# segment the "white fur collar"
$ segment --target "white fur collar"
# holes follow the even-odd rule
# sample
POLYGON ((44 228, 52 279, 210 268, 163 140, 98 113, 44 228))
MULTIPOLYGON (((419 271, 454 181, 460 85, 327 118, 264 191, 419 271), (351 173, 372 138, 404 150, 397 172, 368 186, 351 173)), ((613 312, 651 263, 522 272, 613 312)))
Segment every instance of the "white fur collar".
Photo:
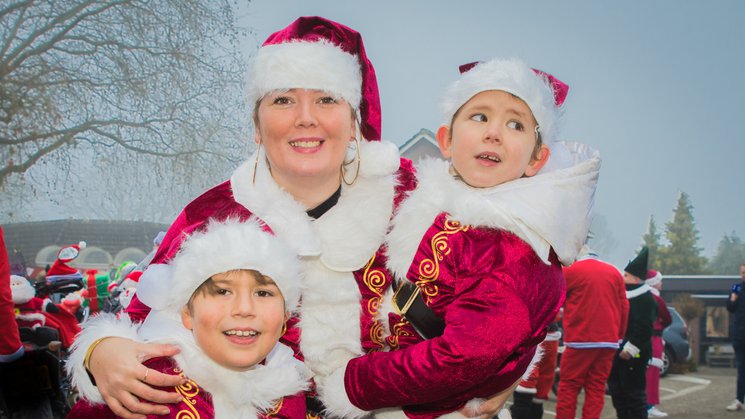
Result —
POLYGON ((640 286, 632 290, 627 290, 626 293, 627 299, 632 299, 637 297, 643 294, 648 292, 652 292, 653 288, 645 284, 643 284, 640 286))
POLYGON ((418 187, 401 206, 394 219, 392 230, 387 237, 389 267, 397 277, 405 277, 423 236, 437 215, 443 212, 449 213, 451 218, 472 226, 502 229, 512 232, 529 244, 544 262, 548 263, 549 252, 552 247, 564 265, 569 265, 574 261, 585 241, 591 220, 590 216, 600 165, 599 153, 585 145, 577 143, 561 143, 570 152, 571 160, 565 167, 542 172, 532 177, 519 179, 491 188, 482 189, 472 188, 448 174, 449 163, 434 159, 421 162, 417 170, 419 182, 418 187))
MULTIPOLYGON (((375 252, 383 241, 393 207, 395 174, 400 162, 397 147, 390 142, 373 142, 361 141, 360 146, 361 165, 359 177, 352 186, 342 185, 342 192, 337 204, 319 219, 314 221, 305 213, 306 209, 288 193, 278 186, 272 178, 265 158, 260 155, 255 185, 252 181, 255 161, 255 155, 237 169, 231 178, 231 186, 235 200, 270 226, 277 236, 283 237, 302 256, 309 257, 320 256, 322 262, 332 270, 349 271, 360 269, 375 252)), ((348 170, 353 174, 356 168, 354 163, 348 170)))
POLYGON ((174 358, 187 377, 193 380, 212 395, 216 418, 255 418, 258 413, 272 408, 275 401, 285 396, 293 395, 308 388, 309 374, 302 362, 294 358, 292 350, 281 343, 277 344, 267 357, 263 365, 258 365, 247 371, 238 372, 223 367, 213 361, 203 353, 196 343, 191 332, 184 328, 179 320, 163 312, 152 311, 140 330, 140 334, 145 340, 176 344, 182 349, 174 358), (157 339, 148 339, 148 337, 157 337, 157 339))

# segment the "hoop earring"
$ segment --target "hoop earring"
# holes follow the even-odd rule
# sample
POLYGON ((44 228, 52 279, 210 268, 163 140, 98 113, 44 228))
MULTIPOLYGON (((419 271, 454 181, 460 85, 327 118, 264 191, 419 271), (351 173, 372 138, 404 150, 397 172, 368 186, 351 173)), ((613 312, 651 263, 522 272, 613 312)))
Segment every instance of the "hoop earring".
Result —
POLYGON ((360 146, 359 141, 357 137, 354 138, 356 145, 356 158, 349 162, 343 162, 340 168, 340 176, 342 180, 346 185, 350 186, 354 184, 357 179, 359 175, 361 163, 360 150, 360 146), (355 162, 357 160, 357 165, 354 177, 352 181, 348 182, 345 177, 345 166, 349 165, 355 162))
POLYGON ((256 152, 256 157, 253 174, 252 183, 255 187, 257 168, 258 170, 259 159, 261 148, 261 142, 259 142, 258 145, 256 152))
POLYGON ((287 324, 286 320, 283 324, 282 330, 281 332, 281 336, 284 336, 287 330, 287 324))

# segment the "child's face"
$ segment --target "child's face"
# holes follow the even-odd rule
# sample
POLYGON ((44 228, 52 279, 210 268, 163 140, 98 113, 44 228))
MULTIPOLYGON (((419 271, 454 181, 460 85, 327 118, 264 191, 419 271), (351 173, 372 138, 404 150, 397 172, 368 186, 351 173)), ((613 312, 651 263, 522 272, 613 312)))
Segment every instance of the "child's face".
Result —
POLYGON ((185 307, 182 311, 181 316, 184 326, 191 330, 197 343, 207 356, 224 367, 235 370, 245 370, 262 361, 274 347, 281 335, 285 318, 284 299, 279 289, 270 279, 261 276, 254 271, 240 270, 213 275, 211 283, 205 284, 204 292, 196 292, 191 301, 191 309, 185 307))
POLYGON ((443 157, 451 159, 452 164, 465 182, 474 187, 492 187, 525 176, 533 176, 547 162, 549 151, 545 144, 536 152, 535 147, 537 142, 535 130, 536 123, 529 107, 520 99, 504 91, 492 90, 478 93, 462 106, 453 120, 451 127, 443 126, 438 130, 437 137, 443 157))

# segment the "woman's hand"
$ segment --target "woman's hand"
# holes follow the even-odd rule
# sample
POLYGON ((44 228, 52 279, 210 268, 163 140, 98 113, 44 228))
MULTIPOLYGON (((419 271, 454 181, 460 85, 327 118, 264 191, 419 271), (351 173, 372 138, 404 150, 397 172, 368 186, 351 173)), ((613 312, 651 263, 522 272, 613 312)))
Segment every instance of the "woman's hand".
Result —
POLYGON ((459 411, 463 415, 470 418, 476 417, 482 419, 489 419, 497 416, 497 415, 507 401, 512 395, 519 384, 520 380, 517 380, 512 386, 494 395, 487 400, 474 407, 470 407, 467 405, 459 411))
POLYGON ((151 386, 166 387, 176 386, 185 381, 182 377, 164 374, 145 367, 142 362, 155 357, 169 357, 178 353, 179 349, 173 345, 139 343, 123 338, 112 337, 104 340, 93 349, 90 358, 90 371, 104 400, 113 413, 124 418, 144 418, 148 414, 169 414, 169 408, 160 404, 177 403, 182 399, 180 394, 157 390, 151 386), (141 402, 139 398, 159 404, 152 404, 141 402))

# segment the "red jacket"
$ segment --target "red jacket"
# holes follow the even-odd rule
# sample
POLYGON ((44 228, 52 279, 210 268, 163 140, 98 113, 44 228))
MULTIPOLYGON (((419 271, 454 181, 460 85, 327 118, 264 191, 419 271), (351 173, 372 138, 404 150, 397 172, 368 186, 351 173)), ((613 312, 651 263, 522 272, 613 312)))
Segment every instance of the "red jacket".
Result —
POLYGON ((2 229, 0 227, 0 324, 4 325, 2 334, 0 332, 0 362, 9 362, 20 357, 23 353, 23 349, 20 341, 18 328, 16 327, 14 303, 13 304, 10 287, 10 267, 7 252, 5 246, 2 229))
POLYGON ((628 318, 629 304, 626 295, 623 278, 619 270, 612 265, 591 257, 579 260, 570 266, 563 269, 567 285, 567 294, 565 303, 563 324, 564 328, 564 341, 566 346, 579 349, 584 348, 619 348, 619 342, 624 336, 628 318))

